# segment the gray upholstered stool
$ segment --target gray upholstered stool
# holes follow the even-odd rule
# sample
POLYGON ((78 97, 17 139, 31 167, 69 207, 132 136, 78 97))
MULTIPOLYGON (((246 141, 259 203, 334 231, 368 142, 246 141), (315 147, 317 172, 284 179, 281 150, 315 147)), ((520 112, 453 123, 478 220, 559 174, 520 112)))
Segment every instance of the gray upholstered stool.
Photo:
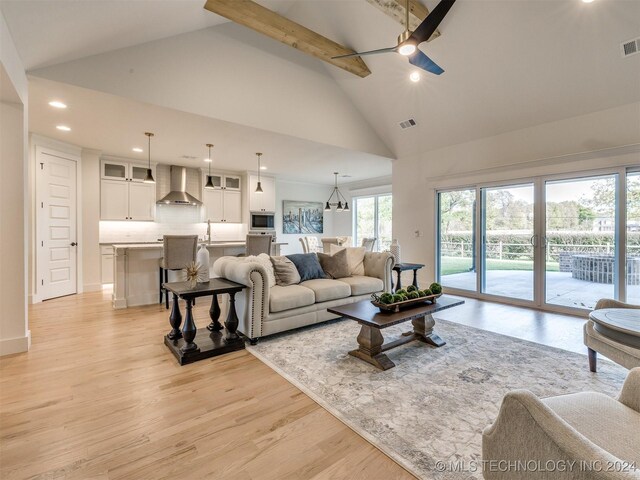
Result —
POLYGON ((196 262, 196 255, 198 235, 165 235, 163 238, 163 256, 159 261, 159 292, 160 298, 159 303, 162 303, 164 293, 166 309, 169 308, 169 297, 167 292, 163 289, 162 284, 168 282, 168 271, 181 270, 185 268, 192 262, 196 262))
POLYGON ((272 235, 264 234, 248 234, 246 237, 246 256, 256 256, 262 253, 269 255, 271 254, 272 239, 272 235))

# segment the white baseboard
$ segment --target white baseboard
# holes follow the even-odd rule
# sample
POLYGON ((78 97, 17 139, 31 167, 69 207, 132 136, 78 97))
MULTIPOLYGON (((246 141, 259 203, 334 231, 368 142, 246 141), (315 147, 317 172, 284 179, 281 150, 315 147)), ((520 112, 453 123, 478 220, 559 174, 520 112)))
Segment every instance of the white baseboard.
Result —
POLYGON ((34 304, 41 303, 41 300, 38 295, 34 294, 29 294, 28 297, 28 303, 30 304, 34 304))
POLYGON ((13 354, 20 353, 28 351, 31 345, 31 333, 29 329, 26 336, 0 340, 0 356, 8 355, 13 354))
POLYGON ((103 287, 101 283, 96 283, 92 284, 84 284, 83 287, 83 291, 86 292, 101 291, 103 287))

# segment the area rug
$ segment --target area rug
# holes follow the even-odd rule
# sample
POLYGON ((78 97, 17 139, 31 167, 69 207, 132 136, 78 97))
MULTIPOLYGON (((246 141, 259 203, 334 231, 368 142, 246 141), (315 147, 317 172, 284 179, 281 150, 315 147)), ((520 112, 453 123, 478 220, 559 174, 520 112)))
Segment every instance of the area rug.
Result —
MULTIPOLYGON (((496 418, 502 398, 509 390, 527 388, 540 397, 589 390, 616 396, 628 371, 608 361, 600 361, 598 374, 589 373, 586 356, 442 320, 440 315, 435 330, 448 344, 436 349, 421 342, 413 342, 386 352, 396 366, 385 372, 347 354, 355 346, 359 327, 354 321, 340 320, 268 337, 248 350, 377 447, 419 478, 432 479, 480 479, 481 431, 496 418)), ((409 329, 406 324, 383 330, 386 341, 409 329)))

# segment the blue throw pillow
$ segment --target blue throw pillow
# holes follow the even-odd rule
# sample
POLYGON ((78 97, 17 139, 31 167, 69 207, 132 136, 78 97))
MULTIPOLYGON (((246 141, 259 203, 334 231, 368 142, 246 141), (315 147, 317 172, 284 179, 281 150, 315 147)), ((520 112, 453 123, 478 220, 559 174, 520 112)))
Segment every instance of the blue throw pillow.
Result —
POLYGON ((301 278, 300 282, 315 279, 322 279, 327 278, 323 270, 315 253, 309 253, 305 254, 293 254, 287 256, 295 265, 301 278))

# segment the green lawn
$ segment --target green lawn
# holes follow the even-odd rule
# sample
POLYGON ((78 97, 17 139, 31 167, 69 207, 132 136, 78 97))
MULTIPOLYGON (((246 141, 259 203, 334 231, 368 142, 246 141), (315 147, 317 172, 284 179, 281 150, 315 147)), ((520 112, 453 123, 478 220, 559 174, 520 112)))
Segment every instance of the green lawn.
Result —
MULTIPOLYGON (((441 276, 459 273, 468 272, 472 264, 471 258, 467 257, 441 257, 441 276)), ((487 259, 487 270, 533 270, 533 262, 527 261, 509 260, 487 259)), ((547 271, 559 271, 559 264, 556 262, 547 262, 547 271)))

